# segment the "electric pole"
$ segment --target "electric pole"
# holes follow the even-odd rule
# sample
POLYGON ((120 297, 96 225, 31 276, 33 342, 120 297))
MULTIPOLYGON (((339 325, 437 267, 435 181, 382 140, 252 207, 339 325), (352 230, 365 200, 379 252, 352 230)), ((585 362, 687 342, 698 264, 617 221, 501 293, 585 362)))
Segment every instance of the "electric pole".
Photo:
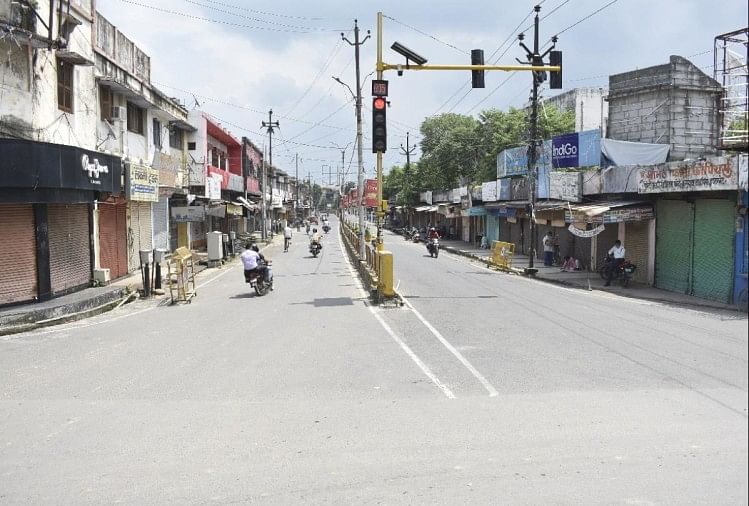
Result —
MULTIPOLYGON (((531 101, 531 109, 529 130, 530 136, 528 151, 528 180, 530 223, 530 247, 528 268, 533 270, 537 244, 535 214, 535 207, 537 195, 537 189, 538 169, 537 165, 539 141, 538 136, 538 88, 547 78, 546 72, 542 70, 534 70, 532 74, 533 82, 531 101)), ((526 52, 527 64, 537 67, 545 66, 543 60, 554 48, 558 37, 552 37, 552 46, 544 53, 540 55, 539 40, 539 13, 542 7, 537 4, 534 8, 535 13, 534 24, 534 42, 532 51, 522 42, 524 38, 524 33, 518 34, 519 44, 526 52)), ((552 62, 555 56, 552 55, 552 62)), ((520 63, 526 63, 519 60, 520 63)), ((552 80, 552 88, 554 83, 552 80)))
POLYGON ((412 148, 410 145, 409 136, 409 132, 407 132, 406 139, 406 145, 405 149, 401 143, 400 149, 402 154, 406 156, 406 170, 410 170, 410 156, 415 153, 416 149, 416 144, 412 148))
MULTIPOLYGON (((263 196, 262 201, 262 219, 263 223, 262 230, 262 238, 267 239, 268 232, 267 229, 267 206, 265 193, 267 188, 266 184, 267 168, 269 165, 272 170, 272 136, 274 132, 274 127, 280 128, 280 125, 278 121, 272 121, 272 108, 269 112, 269 122, 262 121, 261 127, 267 127, 269 139, 268 164, 265 164, 265 169, 262 174, 263 196)), ((272 187, 270 194, 272 200, 272 187)))
POLYGON ((364 198, 364 183, 362 125, 362 115, 361 113, 362 105, 360 71, 360 47, 370 36, 367 30, 367 35, 363 40, 359 41, 359 31, 358 22, 355 18, 354 36, 354 42, 349 41, 342 32, 341 38, 355 48, 356 86, 356 96, 357 141, 358 155, 358 178, 359 222, 359 234, 360 252, 361 258, 365 258, 366 253, 364 236, 365 224, 365 218, 363 202, 364 198))

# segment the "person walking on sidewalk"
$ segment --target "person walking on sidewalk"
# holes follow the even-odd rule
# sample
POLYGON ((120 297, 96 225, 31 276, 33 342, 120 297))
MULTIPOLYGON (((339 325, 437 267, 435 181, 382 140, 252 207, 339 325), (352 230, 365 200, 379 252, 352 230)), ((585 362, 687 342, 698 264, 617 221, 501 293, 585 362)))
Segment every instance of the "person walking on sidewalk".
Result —
POLYGON ((284 229, 284 252, 288 252, 289 247, 291 242, 293 232, 291 226, 287 223, 284 229))
POLYGON ((613 247, 608 251, 608 255, 612 257, 612 259, 608 266, 607 273, 607 279, 604 286, 610 286, 614 274, 625 259, 625 255, 626 251, 620 240, 616 240, 613 247))
POLYGON ((543 238, 544 258, 544 266, 552 266, 554 259, 554 241, 553 234, 550 230, 543 238))

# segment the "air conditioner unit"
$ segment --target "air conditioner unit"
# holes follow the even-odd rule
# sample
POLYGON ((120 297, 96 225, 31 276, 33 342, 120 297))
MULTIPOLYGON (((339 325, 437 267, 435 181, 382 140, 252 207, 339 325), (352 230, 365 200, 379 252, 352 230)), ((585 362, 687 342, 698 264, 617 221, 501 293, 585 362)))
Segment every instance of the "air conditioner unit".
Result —
POLYGON ((126 107, 120 106, 113 106, 112 109, 112 119, 116 121, 124 121, 126 120, 127 112, 126 107))

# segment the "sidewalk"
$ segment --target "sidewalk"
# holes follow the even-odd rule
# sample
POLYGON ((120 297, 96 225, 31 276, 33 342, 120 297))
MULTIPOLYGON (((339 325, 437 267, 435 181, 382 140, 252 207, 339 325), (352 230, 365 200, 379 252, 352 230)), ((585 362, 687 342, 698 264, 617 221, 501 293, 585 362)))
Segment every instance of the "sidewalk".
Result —
MULTIPOLYGON (((673 304, 736 311, 736 306, 708 300, 655 288, 647 285, 632 283, 627 289, 614 284, 608 287, 604 286, 605 281, 595 272, 580 271, 570 272, 562 272, 559 267, 545 267, 542 260, 534 261, 534 266, 538 271, 534 278, 543 281, 588 290, 600 290, 622 296, 673 304)), ((482 249, 461 241, 453 240, 440 240, 440 248, 452 253, 468 257, 489 264, 490 250, 482 249)), ((516 255, 513 260, 512 265, 517 274, 522 274, 522 270, 528 266, 528 256, 516 255)))

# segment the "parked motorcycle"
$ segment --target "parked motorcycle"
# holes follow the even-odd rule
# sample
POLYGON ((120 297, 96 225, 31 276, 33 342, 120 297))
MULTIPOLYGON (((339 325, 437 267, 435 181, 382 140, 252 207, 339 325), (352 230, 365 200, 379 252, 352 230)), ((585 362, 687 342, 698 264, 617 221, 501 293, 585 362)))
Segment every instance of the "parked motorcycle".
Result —
POLYGON ((438 257, 439 249, 439 240, 436 238, 431 238, 427 243, 427 249, 431 257, 436 258, 438 257))
MULTIPOLYGON (((272 276, 269 282, 265 282, 264 269, 258 269, 251 271, 245 271, 244 274, 246 283, 250 284, 251 288, 253 288, 258 296, 263 296, 273 289, 273 281, 272 276)), ((265 263, 259 263, 259 267, 267 267, 272 263, 269 261, 265 263)))
POLYGON ((316 258, 318 254, 319 254, 322 248, 322 246, 318 241, 314 241, 310 243, 309 252, 316 258))
MULTIPOLYGON (((615 270, 612 277, 612 281, 617 280, 622 287, 628 287, 631 280, 636 269, 636 265, 625 259, 615 270)), ((607 272, 608 274, 609 267, 613 262, 613 258, 610 256, 606 256, 598 270, 600 277, 605 280, 608 279, 607 272)))

